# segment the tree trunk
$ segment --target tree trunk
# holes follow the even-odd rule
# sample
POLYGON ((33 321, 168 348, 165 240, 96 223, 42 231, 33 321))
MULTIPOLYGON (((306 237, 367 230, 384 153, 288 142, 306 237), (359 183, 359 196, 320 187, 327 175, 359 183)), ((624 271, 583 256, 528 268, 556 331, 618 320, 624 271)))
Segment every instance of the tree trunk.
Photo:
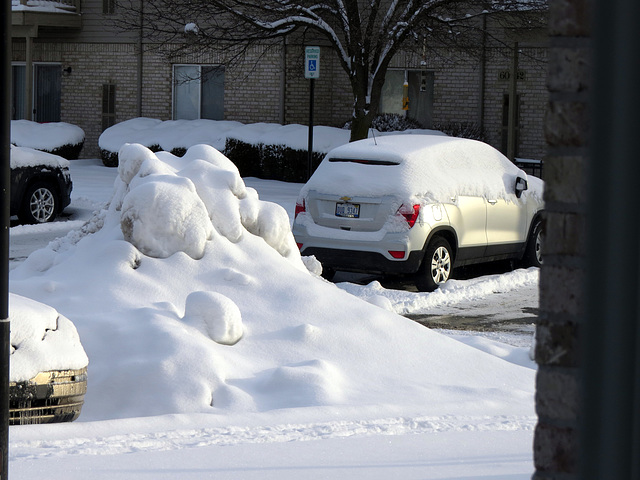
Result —
POLYGON ((354 116, 352 119, 350 135, 350 142, 367 138, 369 129, 371 126, 371 118, 367 115, 362 115, 358 116, 354 116))
POLYGON ((368 73, 368 69, 364 68, 360 71, 356 72, 356 76, 351 79, 355 102, 351 128, 350 142, 367 138, 369 130, 375 117, 378 113, 382 90, 384 84, 388 62, 387 61, 373 80, 370 91, 367 91, 368 73))

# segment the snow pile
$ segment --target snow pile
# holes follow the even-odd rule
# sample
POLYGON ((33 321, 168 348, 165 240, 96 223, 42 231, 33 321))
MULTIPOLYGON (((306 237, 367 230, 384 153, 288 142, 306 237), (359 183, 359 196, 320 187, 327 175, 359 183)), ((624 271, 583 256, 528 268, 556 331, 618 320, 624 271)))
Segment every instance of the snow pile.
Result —
POLYGON ((134 245, 143 253, 152 257, 165 258, 182 251, 195 259, 203 258, 207 242, 212 239, 214 229, 233 243, 238 242, 247 231, 259 236, 285 257, 296 256, 297 249, 289 228, 289 219, 285 210, 278 205, 259 201, 256 190, 246 188, 235 165, 211 146, 198 145, 189 149, 183 157, 177 157, 165 151, 156 155, 147 148, 137 144, 126 144, 119 152, 119 178, 118 193, 113 200, 116 209, 121 209, 121 228, 125 239, 134 245))
MULTIPOLYGON (((527 175, 494 148, 485 143, 469 139, 432 135, 390 135, 374 139, 370 138, 345 145, 331 151, 301 191, 302 198, 310 190, 316 190, 323 193, 341 195, 345 194, 371 196, 398 195, 404 198, 431 201, 450 202, 451 197, 463 195, 515 200, 515 181, 517 176, 527 179, 527 175), (393 162, 397 165, 374 165, 351 162, 329 162, 329 158, 393 162)), ((542 198, 542 182, 537 178, 529 177, 529 194, 542 198)))
POLYGON ((192 292, 186 299, 185 314, 182 321, 198 328, 216 342, 220 344, 233 345, 241 339, 243 332, 241 313, 236 304, 226 296, 215 292, 199 292, 192 292))
POLYGON ((77 333, 76 329, 71 321, 57 312, 54 308, 18 295, 10 294, 9 299, 10 343, 10 381, 15 382, 28 381, 39 373, 54 370, 81 369, 88 365, 88 360, 77 333))
POLYGON ((18 147, 11 145, 10 152, 10 168, 42 166, 49 166, 53 168, 69 168, 69 161, 59 156, 26 147, 18 147))
POLYGON ((181 159, 165 152, 155 153, 138 145, 126 145, 123 151, 110 205, 90 220, 83 234, 74 233, 34 253, 11 272, 11 290, 51 305, 75 323, 89 358, 89 386, 80 421, 178 414, 204 414, 227 425, 255 422, 259 424, 316 422, 417 416, 533 417, 534 371, 487 354, 439 334, 387 310, 358 299, 307 270, 294 243, 286 213, 281 207, 260 200, 255 190, 246 186, 229 160, 209 146, 195 146, 181 159), (169 218, 162 211, 166 209, 176 212, 169 218))
POLYGON ((34 149, 52 152, 66 145, 78 145, 83 143, 85 138, 85 132, 79 127, 68 123, 60 122, 39 123, 26 120, 11 120, 11 143, 20 147, 29 147, 34 149))

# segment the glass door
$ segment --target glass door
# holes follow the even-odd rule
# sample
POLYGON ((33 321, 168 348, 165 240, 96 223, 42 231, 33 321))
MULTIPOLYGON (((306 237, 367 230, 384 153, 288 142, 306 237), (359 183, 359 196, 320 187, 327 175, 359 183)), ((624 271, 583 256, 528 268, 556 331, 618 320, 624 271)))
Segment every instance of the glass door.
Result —
POLYGON ((61 84, 62 70, 60 65, 40 64, 34 64, 34 80, 35 84, 34 95, 34 116, 33 120, 37 122, 59 122, 61 117, 61 84))

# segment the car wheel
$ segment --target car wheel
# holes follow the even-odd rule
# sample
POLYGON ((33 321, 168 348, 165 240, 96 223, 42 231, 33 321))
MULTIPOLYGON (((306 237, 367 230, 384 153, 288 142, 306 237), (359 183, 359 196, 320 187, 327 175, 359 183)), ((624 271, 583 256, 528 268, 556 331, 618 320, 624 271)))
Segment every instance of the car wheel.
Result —
POLYGON ((453 263, 450 244, 443 237, 437 237, 431 241, 425 252, 423 263, 416 279, 416 287, 421 291, 432 291, 448 280, 451 274, 453 263))
POLYGON ((528 241, 523 260, 524 265, 527 266, 541 267, 543 262, 542 255, 543 235, 542 226, 542 222, 538 221, 532 231, 532 233, 528 241))
POLYGON ((55 192, 48 183, 36 183, 28 189, 23 201, 21 212, 19 217, 22 222, 31 224, 36 223, 45 223, 54 219, 57 212, 57 198, 55 192))
POLYGON ((336 270, 332 268, 326 267, 323 266, 321 276, 325 279, 329 281, 332 281, 335 276, 336 272, 336 270))

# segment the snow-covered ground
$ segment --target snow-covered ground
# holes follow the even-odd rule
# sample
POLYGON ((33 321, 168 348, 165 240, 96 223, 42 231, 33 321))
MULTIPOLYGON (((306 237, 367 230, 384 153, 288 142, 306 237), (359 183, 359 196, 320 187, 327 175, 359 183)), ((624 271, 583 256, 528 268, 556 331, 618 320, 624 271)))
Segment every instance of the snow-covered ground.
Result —
POLYGON ((74 424, 11 427, 10 474, 19 478, 42 476, 55 479, 324 478, 422 478, 445 479, 481 478, 526 479, 532 471, 535 366, 528 358, 529 345, 514 346, 471 334, 444 335, 403 318, 396 313, 439 313, 473 309, 475 303, 489 304, 495 294, 530 297, 537 287, 538 271, 533 269, 450 283, 446 289, 428 294, 385 289, 380 285, 331 284, 307 272, 295 251, 286 250, 289 240, 282 223, 289 223, 300 186, 252 179, 240 182, 223 162, 213 166, 226 178, 210 195, 198 188, 212 171, 201 163, 186 173, 180 160, 169 166, 151 154, 142 165, 133 154, 130 172, 103 167, 99 160, 71 161, 74 189, 71 203, 58 223, 11 227, 11 290, 51 305, 75 323, 89 359, 89 387, 83 414, 74 424), (164 200, 167 210, 185 205, 170 198, 189 198, 213 216, 211 231, 197 233, 189 246, 174 240, 175 226, 157 231, 159 211, 147 212, 147 206, 164 200), (152 218, 125 242, 121 221, 128 211, 133 224, 152 218), (242 336, 236 343, 220 341, 220 327, 228 334, 240 325, 242 336), (288 217, 260 199, 283 206, 288 217), (144 252, 159 237, 161 249, 144 252))

